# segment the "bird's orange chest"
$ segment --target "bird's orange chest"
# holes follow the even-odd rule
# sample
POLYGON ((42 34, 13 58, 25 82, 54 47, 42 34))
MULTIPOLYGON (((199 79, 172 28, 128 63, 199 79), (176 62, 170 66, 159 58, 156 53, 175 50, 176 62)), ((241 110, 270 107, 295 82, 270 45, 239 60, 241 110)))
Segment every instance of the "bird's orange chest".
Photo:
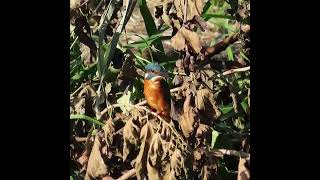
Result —
POLYGON ((162 89, 159 81, 151 82, 153 81, 145 79, 144 82, 144 93, 145 97, 148 102, 148 103, 152 108, 157 109, 158 103, 158 101, 163 95, 162 89))

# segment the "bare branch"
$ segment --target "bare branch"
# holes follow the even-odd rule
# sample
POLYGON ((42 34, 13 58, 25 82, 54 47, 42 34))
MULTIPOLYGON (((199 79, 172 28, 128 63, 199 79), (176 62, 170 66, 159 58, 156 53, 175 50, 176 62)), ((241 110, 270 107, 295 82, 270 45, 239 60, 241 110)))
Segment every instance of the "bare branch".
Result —
POLYGON ((224 155, 228 155, 235 156, 239 157, 244 158, 250 157, 250 153, 245 153, 247 152, 233 150, 221 149, 215 149, 211 151, 214 152, 220 153, 224 155))
POLYGON ((250 66, 247 67, 235 69, 231 69, 226 71, 222 73, 222 75, 226 75, 231 74, 237 72, 242 72, 250 70, 250 66))
POLYGON ((125 173, 120 177, 116 180, 125 180, 130 178, 131 176, 135 175, 136 171, 134 168, 130 170, 125 173))

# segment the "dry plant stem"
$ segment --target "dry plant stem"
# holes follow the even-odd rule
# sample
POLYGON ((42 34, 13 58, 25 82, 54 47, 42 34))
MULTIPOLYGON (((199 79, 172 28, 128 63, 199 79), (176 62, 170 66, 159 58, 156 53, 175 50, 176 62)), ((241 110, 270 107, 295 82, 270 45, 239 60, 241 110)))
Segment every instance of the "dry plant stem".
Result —
POLYGON ((130 170, 125 173, 120 177, 116 180, 125 180, 130 178, 131 176, 135 175, 136 171, 134 168, 130 170))
POLYGON ((249 67, 245 67, 236 69, 231 69, 226 71, 222 73, 222 75, 226 75, 231 74, 237 72, 242 72, 250 70, 250 66, 247 66, 249 67))
MULTIPOLYGON (((206 57, 210 57, 214 55, 219 53, 224 50, 230 45, 238 40, 240 36, 240 33, 235 33, 230 36, 219 42, 213 46, 212 47, 208 47, 205 51, 205 55, 206 57)), ((244 31, 244 32, 246 36, 249 32, 250 34, 250 27, 244 31)))
POLYGON ((75 137, 75 140, 78 142, 85 142, 87 139, 87 137, 75 137))
POLYGON ((187 12, 188 0, 184 0, 184 16, 183 23, 185 24, 187 21, 187 12))
POLYGON ((245 158, 250 157, 250 154, 242 151, 231 150, 223 149, 215 149, 211 151, 219 152, 225 155, 229 155, 238 157, 245 158))
POLYGON ((238 114, 238 107, 237 103, 236 94, 232 92, 230 95, 232 99, 233 103, 233 108, 236 114, 237 112, 238 114))

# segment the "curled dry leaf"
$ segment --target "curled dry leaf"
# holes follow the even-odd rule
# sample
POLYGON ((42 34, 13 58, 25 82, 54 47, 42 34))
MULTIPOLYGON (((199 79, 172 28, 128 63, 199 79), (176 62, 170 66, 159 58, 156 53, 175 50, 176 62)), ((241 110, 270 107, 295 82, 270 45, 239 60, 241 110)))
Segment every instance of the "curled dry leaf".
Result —
POLYGON ((196 124, 195 119, 196 115, 192 107, 190 106, 191 94, 189 93, 186 97, 184 104, 184 111, 179 122, 180 125, 182 130, 185 137, 188 138, 190 135, 194 130, 195 122, 196 124))
POLYGON ((215 178, 217 174, 217 170, 216 157, 214 157, 212 153, 206 153, 206 155, 204 165, 202 168, 201 173, 201 179, 206 180, 214 179, 215 178))
POLYGON ((170 165, 171 163, 171 178, 174 179, 180 179, 178 178, 184 176, 185 162, 185 160, 183 156, 182 155, 181 151, 179 149, 175 149, 171 157, 170 165))
POLYGON ((134 145, 138 145, 138 144, 140 129, 135 123, 139 122, 133 118, 130 118, 127 122, 124 127, 123 134, 124 143, 123 148, 123 161, 125 161, 130 152, 133 148, 134 145))
POLYGON ((160 175, 161 165, 161 159, 163 152, 162 144, 160 134, 156 133, 153 137, 151 141, 150 149, 149 150, 147 160, 147 164, 148 178, 154 180, 161 179, 161 173, 160 175))
POLYGON ((186 44, 185 39, 181 31, 178 31, 172 38, 171 40, 172 44, 172 46, 175 50, 180 51, 184 50, 186 46, 186 44))
POLYGON ((87 172, 86 170, 85 180, 90 180, 98 177, 105 176, 108 172, 108 167, 105 163, 103 156, 104 156, 101 151, 102 147, 103 149, 101 142, 102 139, 99 134, 96 134, 96 135, 93 147, 88 161, 87 172))
POLYGON ((91 64, 95 61, 97 50, 97 49, 96 45, 94 41, 91 37, 91 33, 90 26, 87 21, 86 17, 82 16, 75 20, 75 29, 74 31, 75 33, 79 38, 81 55, 82 60, 83 60, 85 65, 87 66, 91 64))
POLYGON ((211 131, 209 127, 210 126, 208 126, 204 124, 199 124, 199 125, 196 132, 196 138, 202 138, 207 136, 207 135, 211 133, 211 131))
POLYGON ((83 2, 85 0, 70 0, 70 10, 76 9, 76 8, 80 7, 80 6, 83 2))
POLYGON ((140 144, 140 150, 138 156, 137 155, 135 166, 137 179, 140 180, 145 179, 145 178, 147 174, 147 157, 149 148, 151 141, 152 138, 154 134, 152 126, 152 124, 148 122, 142 127, 140 135, 141 146, 140 144))
POLYGON ((238 166, 238 173, 237 180, 250 180, 250 156, 246 158, 241 158, 240 156, 240 160, 238 166))
POLYGON ((192 166, 194 171, 197 170, 201 169, 202 165, 203 167, 203 162, 202 160, 204 156, 204 152, 205 153, 203 149, 201 148, 196 148, 193 152, 193 159, 192 164, 193 162, 192 166))
POLYGON ((216 103, 213 93, 211 92, 206 88, 205 89, 201 89, 197 90, 195 98, 195 104, 197 109, 202 111, 204 113, 202 113, 205 117, 207 119, 211 122, 215 121, 221 114, 221 113, 216 103))
POLYGON ((182 27, 172 38, 172 44, 173 48, 179 51, 181 51, 185 49, 186 48, 186 44, 190 46, 194 51, 195 53, 199 53, 200 52, 202 47, 200 41, 200 39, 197 33, 189 30, 184 27, 182 27))
POLYGON ((110 147, 110 146, 113 142, 115 130, 114 124, 111 118, 110 118, 103 127, 102 129, 104 130, 105 140, 108 147, 110 147))

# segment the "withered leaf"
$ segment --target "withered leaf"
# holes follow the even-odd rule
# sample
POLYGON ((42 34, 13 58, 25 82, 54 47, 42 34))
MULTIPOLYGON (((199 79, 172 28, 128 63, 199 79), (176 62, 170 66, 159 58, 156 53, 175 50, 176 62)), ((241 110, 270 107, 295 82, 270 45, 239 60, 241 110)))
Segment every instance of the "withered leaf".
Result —
POLYGON ((237 180, 250 180, 250 171, 248 166, 250 160, 249 156, 248 158, 241 158, 240 156, 240 160, 238 166, 238 173, 237 180))
POLYGON ((179 30, 172 38, 172 47, 177 50, 180 51, 184 50, 186 46, 186 43, 193 49, 195 53, 199 53, 200 52, 202 47, 200 41, 200 39, 197 33, 189 30, 184 27, 183 27, 179 29, 179 30))
POLYGON ((140 137, 141 144, 139 153, 136 159, 135 167, 136 171, 136 175, 138 180, 141 180, 145 178, 147 174, 147 157, 149 148, 151 141, 152 138, 154 134, 152 126, 152 124, 148 121, 142 128, 141 130, 140 137))
POLYGON ((183 36, 186 40, 196 53, 199 53, 201 49, 201 46, 200 39, 197 33, 189 30, 184 27, 183 27, 179 30, 179 32, 180 30, 183 35, 183 36))
POLYGON ((126 159, 133 147, 133 145, 138 145, 138 144, 140 129, 134 122, 136 122, 138 121, 133 118, 130 118, 127 122, 124 127, 123 134, 124 143, 123 148, 123 161, 127 160, 126 159))
POLYGON ((216 157, 214 157, 212 153, 206 153, 206 155, 204 165, 202 168, 201 173, 201 179, 206 180, 214 179, 215 178, 217 174, 217 170, 216 157))
POLYGON ((202 110, 204 110, 205 109, 204 102, 205 99, 203 98, 207 97, 208 99, 209 95, 209 90, 205 88, 206 89, 200 89, 196 91, 195 102, 195 106, 196 104, 197 109, 202 110))
POLYGON ((113 142, 115 130, 114 124, 111 118, 110 118, 103 127, 105 138, 106 143, 109 147, 113 142))
POLYGON ((82 16, 75 20, 75 29, 74 31, 75 33, 79 38, 81 55, 82 60, 83 60, 85 65, 87 66, 91 64, 95 61, 97 50, 97 49, 96 45, 94 41, 91 37, 91 31, 90 26, 87 21, 86 17, 82 16))
POLYGON ((104 161, 102 152, 100 151, 102 148, 101 142, 101 138, 98 133, 96 135, 93 147, 89 157, 87 169, 85 177, 85 180, 88 180, 96 178, 100 176, 102 176, 106 175, 108 171, 108 167, 105 163, 104 161))
POLYGON ((172 46, 175 50, 180 51, 184 50, 186 45, 185 39, 181 31, 180 30, 172 37, 171 42, 172 40, 172 46))
POLYGON ((71 10, 75 9, 79 7, 83 1, 84 0, 70 0, 70 10, 71 10))
POLYGON ((171 157, 170 165, 171 163, 171 178, 174 179, 180 179, 178 178, 184 175, 185 161, 184 157, 182 155, 181 151, 179 149, 175 149, 171 157))
POLYGON ((148 153, 147 162, 148 178, 158 180, 156 179, 161 179, 161 176, 159 171, 161 166, 161 157, 163 153, 162 144, 160 134, 156 133, 152 138, 150 148, 148 153))
POLYGON ((207 121, 213 122, 215 120, 222 114, 216 104, 216 102, 214 98, 214 94, 206 88, 203 89, 198 89, 196 93, 195 100, 195 104, 197 109, 202 111, 204 116, 206 117, 207 121))
POLYGON ((210 129, 208 125, 203 124, 199 124, 198 129, 197 127, 196 137, 202 137, 207 136, 205 135, 210 133, 210 129))
POLYGON ((180 76, 182 75, 175 75, 172 81, 172 82, 174 85, 178 85, 182 83, 183 81, 182 77, 180 76))
POLYGON ((182 117, 181 115, 181 120, 179 122, 180 125, 182 130, 185 137, 188 138, 193 131, 194 131, 195 119, 196 114, 195 113, 192 107, 190 107, 191 94, 188 94, 184 103, 184 111, 182 117))

